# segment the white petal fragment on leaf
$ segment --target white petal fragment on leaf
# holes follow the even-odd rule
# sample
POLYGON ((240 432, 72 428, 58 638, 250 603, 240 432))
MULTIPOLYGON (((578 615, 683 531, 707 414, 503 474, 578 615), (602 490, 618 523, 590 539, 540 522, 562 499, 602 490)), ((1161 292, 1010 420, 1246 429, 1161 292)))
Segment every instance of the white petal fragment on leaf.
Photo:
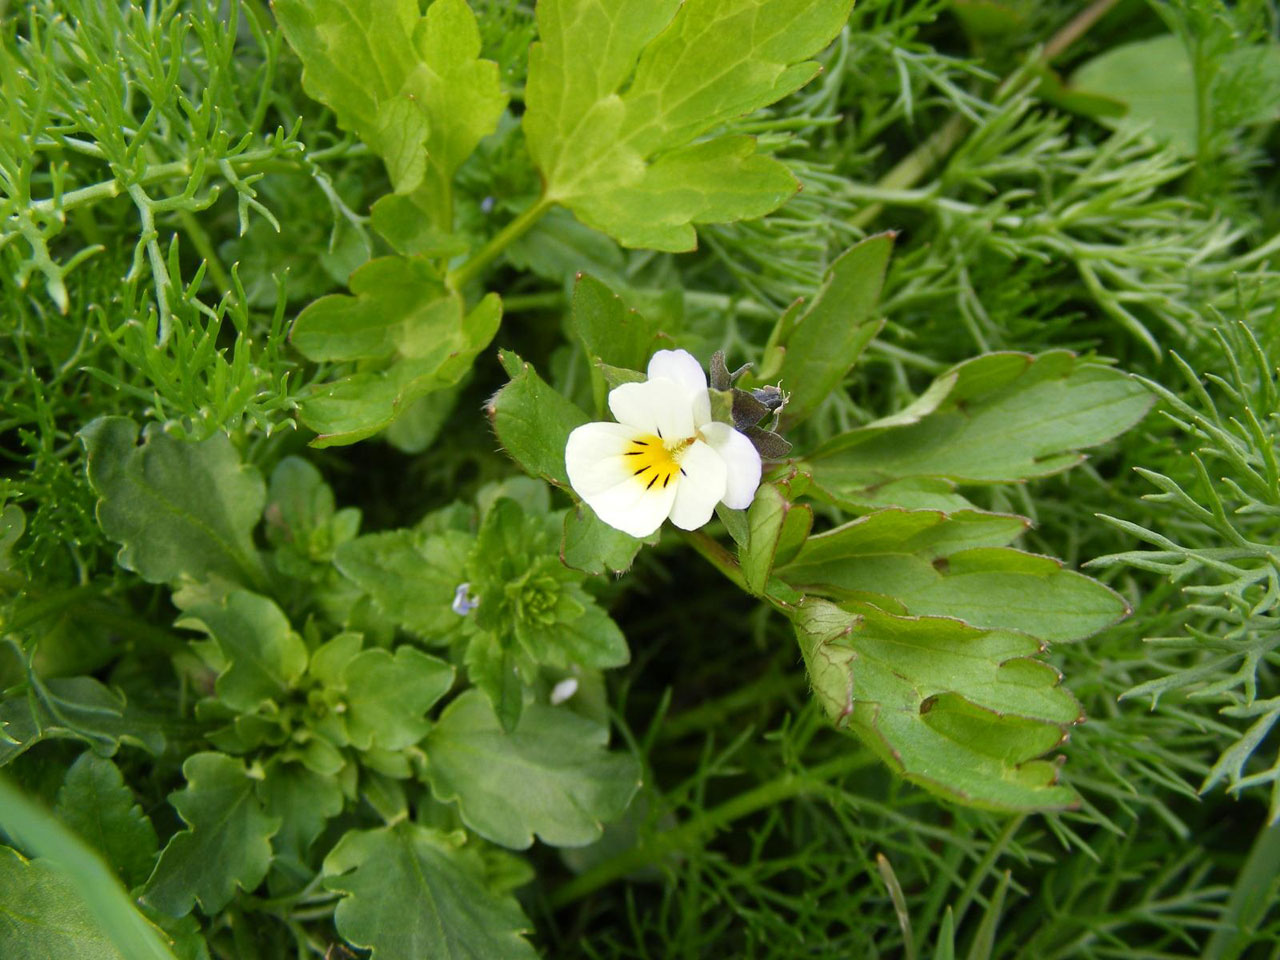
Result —
POLYGON ((735 509, 745 509, 752 503, 761 478, 762 469, 761 458, 755 447, 745 435, 726 424, 715 422, 707 424, 700 429, 701 438, 723 459, 727 469, 727 484, 723 499, 726 506, 735 509))

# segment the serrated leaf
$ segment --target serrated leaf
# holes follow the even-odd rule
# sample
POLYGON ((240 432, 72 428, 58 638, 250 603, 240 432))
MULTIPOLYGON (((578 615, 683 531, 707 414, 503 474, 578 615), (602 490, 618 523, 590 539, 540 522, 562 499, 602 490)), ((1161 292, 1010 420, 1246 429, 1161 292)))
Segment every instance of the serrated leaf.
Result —
POLYGON ((647 538, 637 539, 602 522, 586 504, 580 504, 566 513, 560 559, 570 568, 594 575, 610 573, 620 574, 629 570, 642 545, 656 545, 660 534, 657 530, 647 538))
POLYGON ((546 183, 545 199, 566 205, 586 224, 612 235, 624 245, 676 251, 693 249, 697 239, 692 225, 761 216, 785 202, 797 189, 797 182, 779 161, 757 154, 751 137, 727 136, 698 140, 717 126, 776 101, 809 81, 820 68, 808 59, 828 44, 848 19, 851 0, 688 0, 540 0, 536 9, 540 39, 530 51, 524 125, 530 152, 546 183))
POLYGON ((589 420, 584 412, 544 382, 531 365, 510 351, 500 351, 500 360, 511 380, 490 399, 487 409, 497 437, 510 456, 529 474, 567 489, 569 485, 565 465, 564 454, 569 434, 573 429, 589 420))
POLYGON ((79 434, 87 450, 89 482, 99 497, 96 517, 107 536, 121 545, 117 562, 152 583, 174 582, 184 577, 202 581, 214 576, 251 586, 264 582, 264 570, 251 534, 261 515, 265 500, 265 486, 257 470, 243 464, 227 436, 219 432, 199 443, 176 439, 151 424, 145 432, 142 447, 135 446, 139 428, 131 420, 118 417, 101 417, 84 427, 79 434))
POLYGON ((815 494, 856 512, 880 506, 955 510, 972 506, 953 492, 956 484, 1010 483, 1060 472, 1084 460, 1079 450, 1110 440, 1142 419, 1153 400, 1140 383, 1111 368, 1082 363, 1068 351, 1050 351, 1037 357, 1014 353, 988 354, 963 363, 942 374, 916 402, 898 414, 838 436, 814 452, 801 467, 812 474, 815 494))
POLYGON ((188 757, 182 768, 188 786, 169 795, 171 803, 188 826, 168 840, 142 897, 153 908, 176 917, 188 914, 197 900, 205 915, 214 915, 232 899, 237 888, 251 892, 266 876, 272 853, 270 839, 280 827, 280 819, 266 815, 256 795, 256 780, 249 775, 241 761, 216 752, 201 752, 188 757))
POLYGON ((1065 740, 1067 727, 1083 719, 1078 702, 1060 685, 1061 676, 1051 666, 1034 658, 1041 648, 1036 639, 1012 632, 981 630, 950 619, 893 617, 868 606, 853 614, 819 598, 806 598, 790 611, 816 698, 836 725, 853 731, 906 780, 971 806, 1008 811, 1062 809, 1078 802, 1072 789, 1057 784, 1057 765, 1040 757, 1065 740))
POLYGON ((265 701, 280 698, 291 689, 306 670, 309 653, 301 637, 293 631, 288 619, 275 603, 266 597, 243 590, 235 590, 217 600, 197 595, 188 596, 181 590, 174 595, 175 604, 184 611, 178 626, 202 630, 211 636, 229 664, 216 680, 217 697, 233 710, 251 714, 265 701))
POLYGON ((333 916, 339 933, 352 945, 372 951, 372 960, 421 960, 428 957, 444 960, 536 960, 537 954, 522 935, 532 927, 513 898, 495 893, 486 884, 484 864, 477 852, 459 843, 456 837, 405 820, 391 827, 346 833, 324 861, 325 887, 344 894, 333 916))
POLYGON ((884 323, 876 310, 895 235, 888 233, 866 238, 839 256, 826 271, 822 286, 807 309, 797 315, 788 310, 768 343, 785 349, 782 365, 775 378, 790 397, 783 411, 783 422, 789 427, 810 416, 831 392, 835 391, 884 323))
POLYGON ((453 174, 482 138, 495 130, 507 100, 500 87, 497 63, 479 59, 480 37, 475 18, 464 0, 435 0, 421 16, 419 0, 278 0, 273 5, 282 31, 304 64, 303 85, 308 94, 333 109, 341 126, 356 133, 385 162, 397 193, 416 192, 416 200, 438 229, 448 232, 451 226, 450 182, 453 174))
POLYGON ((778 571, 778 576, 796 588, 841 599, 864 601, 901 615, 954 617, 976 627, 1012 629, 1053 642, 1081 639, 1119 621, 1129 610, 1124 600, 1104 585, 1064 567, 1059 561, 1003 546, 1025 531, 1028 522, 1020 517, 964 511, 948 515, 932 511, 882 510, 808 539, 790 564, 778 571))
POLYGON ((501 299, 489 293, 468 313, 459 294, 445 291, 431 266, 421 257, 388 257, 368 262, 351 276, 353 296, 337 294, 318 299, 301 312, 294 324, 290 339, 306 357, 315 360, 377 361, 382 369, 362 370, 332 382, 313 386, 301 396, 301 419, 319 434, 313 446, 350 444, 387 428, 417 400, 457 384, 497 331, 501 318, 501 299))
POLYGON ((54 960, 58 958, 74 958, 78 960, 126 960, 80 897, 69 879, 50 861, 42 858, 27 860, 10 847, 0 845, 0 888, 4 906, 0 911, 0 955, 9 960, 54 960))
POLYGON ((474 540, 471 535, 452 530, 433 537, 406 529, 359 537, 342 545, 336 553, 334 563, 338 570, 365 591, 385 614, 399 626, 432 645, 446 644, 464 628, 465 620, 451 608, 457 589, 467 578, 467 559, 474 540))
POLYGON ((351 741, 359 750, 375 746, 387 750, 399 750, 418 742, 426 732, 428 725, 424 718, 426 711, 448 691, 453 682, 454 670, 449 664, 403 644, 394 654, 384 649, 365 650, 346 663, 342 676, 346 708, 346 727, 351 741))
POLYGON ((530 847, 535 834, 549 845, 580 846, 600 838, 602 822, 619 817, 640 785, 640 767, 631 756, 607 751, 608 729, 567 710, 538 704, 526 705, 515 732, 504 732, 484 695, 468 690, 447 707, 431 731, 424 746, 430 759, 426 775, 435 797, 443 802, 456 801, 464 823, 486 838, 514 850, 530 847))
POLYGON ((57 797, 55 813, 105 859, 130 889, 139 884, 151 873, 158 849, 158 839, 150 821, 143 812, 116 766, 108 759, 86 751, 69 769, 57 797))

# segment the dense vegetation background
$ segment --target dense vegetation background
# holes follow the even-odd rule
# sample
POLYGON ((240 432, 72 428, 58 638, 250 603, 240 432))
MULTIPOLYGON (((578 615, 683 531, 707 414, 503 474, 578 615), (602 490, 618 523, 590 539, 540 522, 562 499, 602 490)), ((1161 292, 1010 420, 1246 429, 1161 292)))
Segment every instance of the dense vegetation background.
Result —
MULTIPOLYGON (((415 26, 427 5, 326 0, 120 3, 0 0, 0 721, 0 831, 0 955, 29 956, 404 957, 1280 957, 1280 563, 1277 559, 1280 320, 1277 13, 1268 3, 867 0, 804 4, 791 63, 815 57, 822 72, 779 101, 745 93, 707 128, 757 144, 723 216, 696 217, 697 248, 647 219, 657 199, 610 198, 572 163, 607 150, 591 127, 523 123, 536 14, 531 4, 486 0, 437 3, 432 26, 415 26), (1030 518, 1017 546, 1101 579, 1133 609, 1124 621, 1046 649, 1088 718, 1057 748, 1055 799, 984 811, 900 778, 867 743, 835 728, 808 678, 791 618, 732 583, 734 518, 642 548, 607 540, 537 475, 547 459, 500 416, 562 421, 564 397, 598 411, 606 383, 593 358, 636 369, 657 345, 769 366, 776 321, 798 297, 813 303, 842 251, 886 230, 896 232, 884 277, 863 262, 864 314, 886 320, 851 372, 786 432, 798 457, 908 405, 954 365, 996 350, 1113 364, 1131 407, 1108 429, 1070 398, 1052 408, 1046 434, 1083 424, 1048 468, 966 484, 977 463, 1009 456, 996 431, 967 445, 959 506, 1030 518), (585 302, 581 273, 635 309, 647 334, 619 347, 626 311, 585 302), (433 116, 384 111, 398 69, 433 116), (780 163, 804 188, 765 203, 780 163), (470 620, 447 602, 467 582, 482 601, 470 620), (562 710, 547 697, 568 676, 580 682, 562 710), (513 728, 526 739, 474 760, 513 728), (92 847, 119 881, 93 874, 92 847)), ((812 497, 815 532, 868 512, 869 488, 812 497)), ((1011 423, 1037 414, 1035 390, 981 393, 967 401, 1011 423)), ((630 67, 605 45, 569 49, 576 84, 630 67)), ((957 489, 940 467, 899 505, 934 506, 957 489)), ((624 8, 543 0, 543 58, 555 12, 624 8)), ((679 168, 662 185, 709 197, 717 188, 679 168)))

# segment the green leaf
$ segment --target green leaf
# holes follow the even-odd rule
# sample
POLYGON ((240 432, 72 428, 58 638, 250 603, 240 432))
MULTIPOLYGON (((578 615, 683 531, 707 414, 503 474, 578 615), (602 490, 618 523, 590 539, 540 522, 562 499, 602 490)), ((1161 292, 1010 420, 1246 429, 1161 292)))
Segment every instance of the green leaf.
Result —
POLYGON ((57 797, 55 813, 104 858, 130 889, 146 879, 153 867, 158 849, 156 832, 113 762, 86 751, 69 769, 57 797))
POLYGON ((267 815, 280 821, 280 828, 271 840, 277 866, 285 863, 302 882, 310 881, 314 872, 306 863, 310 846, 320 834, 329 820, 342 812, 344 801, 342 789, 334 778, 320 775, 299 763, 273 762, 267 766, 265 779, 257 783, 257 795, 267 815))
POLYGON ((589 419, 583 411, 543 381, 530 364, 509 351, 499 351, 502 364, 511 380, 488 402, 487 410, 499 442, 527 473, 567 489, 569 485, 565 466, 564 453, 569 433, 589 419))
POLYGON ((1104 585, 1064 567, 1059 561, 1004 547, 1027 528, 1027 521, 1020 517, 964 511, 948 515, 932 511, 883 510, 808 539, 790 564, 777 573, 787 583, 806 592, 823 593, 838 599, 865 601, 899 615, 955 617, 975 627, 1017 630, 1048 641, 1067 641, 1085 638, 1122 619, 1129 611, 1124 600, 1104 585))
POLYGON ((587 275, 579 274, 574 287, 570 320, 571 329, 584 346, 590 366, 595 406, 597 413, 604 411, 608 385, 603 371, 606 367, 639 370, 645 369, 649 358, 658 345, 659 331, 656 323, 646 320, 636 309, 627 307, 620 297, 601 282, 587 275))
POLYGON ((372 950, 372 960, 421 960, 428 957, 444 960, 535 960, 537 954, 522 936, 532 927, 513 897, 495 894, 486 884, 484 862, 476 851, 459 843, 458 835, 449 835, 405 820, 391 827, 346 833, 324 861, 325 887, 344 894, 333 916, 340 935, 356 947, 372 950))
POLYGON ((503 729, 507 731, 515 730, 523 708, 524 686, 514 652, 504 638, 493 632, 482 630, 475 634, 467 646, 465 661, 469 677, 473 685, 485 694, 503 729))
POLYGON ((546 199, 567 206, 586 224, 616 237, 623 245, 677 251, 693 249, 697 239, 692 225, 762 216, 785 202, 799 187, 783 164, 756 153, 753 139, 739 136, 701 137, 729 121, 774 102, 810 81, 820 66, 807 60, 830 42, 846 22, 852 0, 687 0, 541 0, 536 9, 540 39, 530 50, 524 126, 531 156, 544 177, 546 199))
POLYGON ((505 251, 506 259, 520 270, 531 272, 557 283, 584 273, 600 279, 609 285, 625 285, 625 259, 622 251, 611 238, 579 222, 567 210, 552 208, 526 233, 514 241, 505 251))
POLYGON ((950 619, 893 617, 868 606, 853 614, 817 598, 806 598, 790 611, 815 696, 836 725, 853 731, 889 765, 909 781, 965 804, 1004 812, 1067 808, 1078 802, 1072 789, 1057 784, 1057 764, 1039 757, 1065 741, 1067 727, 1083 719, 1078 702, 1060 685, 1061 677, 1050 665, 1032 658, 1041 650, 1037 639, 1012 632, 981 630, 950 619))
POLYGON ((122 545, 117 559, 121 565, 153 583, 174 582, 184 577, 202 581, 214 576, 251 586, 264 582, 264 569, 253 543, 252 532, 262 514, 266 489, 256 469, 242 464, 227 435, 218 432, 202 442, 189 442, 166 434, 155 425, 147 427, 142 447, 135 446, 139 428, 132 421, 121 417, 102 417, 85 426, 79 434, 87 450, 89 482, 99 498, 96 517, 107 536, 122 545))
POLYGON ((797 509, 790 503, 776 485, 764 482, 758 489, 754 500, 747 512, 748 533, 745 546, 739 548, 740 565, 748 589, 757 596, 762 595, 769 580, 779 543, 790 516, 794 511, 801 517, 808 516, 808 523, 804 525, 802 520, 792 521, 793 526, 799 521, 806 528, 812 523, 812 513, 805 508, 797 509))
POLYGON ((318 299, 300 313, 289 337, 302 354, 315 361, 377 361, 382 369, 359 371, 336 381, 312 387, 302 395, 301 418, 320 435, 312 445, 321 446, 353 443, 386 428, 419 399, 457 384, 497 331, 501 318, 501 302, 496 294, 489 294, 467 314, 461 296, 445 290, 432 266, 423 257, 385 257, 368 262, 351 276, 350 287, 354 296, 335 294, 318 299))
POLYGON ((545 843, 561 846, 581 846, 600 838, 603 822, 620 816, 640 785, 640 767, 632 756, 607 751, 608 729, 565 709, 535 703, 526 706, 515 732, 504 732, 485 697, 469 690, 450 703, 428 736, 425 747, 430 759, 426 774, 435 797, 443 802, 457 801, 463 821, 480 835, 509 848, 524 849, 532 844, 535 832, 545 843))
POLYGON ((27 860, 10 847, 0 845, 0 887, 4 905, 0 912, 0 955, 9 960, 56 960, 61 957, 79 960, 128 960, 119 951, 80 897, 72 883, 56 865, 47 859, 27 860))
POLYGON ((266 815, 256 795, 257 780, 246 771, 242 761, 218 753, 204 752, 189 756, 182 766, 188 786, 170 795, 170 801, 188 827, 168 840, 143 895, 144 901, 157 910, 176 917, 188 914, 197 899, 203 912, 210 916, 221 910, 233 897, 237 888, 251 892, 265 877, 273 854, 270 839, 280 827, 280 819, 266 815))
POLYGON ((44 739, 67 738, 81 740, 101 756, 112 756, 122 743, 134 745, 158 756, 165 748, 164 729, 172 727, 172 720, 151 717, 130 706, 123 694, 90 677, 53 678, 46 680, 30 675, 30 689, 0 703, 0 767, 44 739))
POLYGON ((277 605, 268 598, 242 590, 235 590, 216 601, 197 593, 188 594, 180 591, 174 595, 174 602, 183 612, 177 626, 203 630, 212 637, 229 664, 216 680, 217 697, 231 709, 247 713, 255 711, 264 701, 280 698, 295 685, 306 669, 308 658, 307 647, 277 605))
POLYGON ((342 685, 346 695, 346 728, 351 741, 359 750, 375 746, 387 750, 399 750, 417 743, 427 731, 428 725, 423 715, 452 686, 454 671, 449 664, 403 644, 393 655, 385 649, 367 650, 352 658, 343 668, 342 685))
POLYGON ((339 571, 355 583, 371 597, 378 608, 399 626, 432 645, 445 645, 465 627, 465 620, 451 608, 457 588, 467 579, 467 558, 474 540, 471 535, 451 530, 436 536, 428 536, 409 529, 363 536, 342 545, 336 553, 334 562, 339 571))
POLYGON ((779 322, 767 346, 786 349, 776 379, 790 396, 783 412, 785 424, 793 425, 810 416, 832 391, 836 391, 867 345, 883 327, 883 319, 875 312, 896 234, 886 233, 864 239, 837 258, 826 271, 822 287, 803 314, 788 311, 779 322))
POLYGON ((1193 66, 1184 40, 1170 33, 1117 46, 1091 59, 1077 69, 1070 78, 1071 91, 1107 97, 1127 106, 1127 112, 1121 117, 1101 116, 1100 121, 1114 127, 1146 127, 1152 137, 1170 146, 1182 157, 1196 156, 1198 138, 1196 80, 1193 66))
POLYGON ((356 133, 385 163, 397 193, 417 192, 420 205, 440 230, 451 228, 450 180, 481 139, 494 131, 507 102, 500 88, 498 64, 479 59, 480 37, 473 13, 464 0, 435 0, 422 17, 418 0, 276 0, 273 6, 282 31, 304 64, 303 85, 308 94, 333 109, 341 126, 356 133))
POLYGON ((1009 483, 1064 471, 1085 459, 1078 451, 1110 440, 1142 419, 1153 400, 1140 383, 1110 368, 1082 363, 1068 351, 1051 351, 1036 357, 1014 353, 992 353, 965 362, 942 374, 916 402, 899 413, 838 436, 814 452, 800 468, 811 473, 815 495, 857 512, 881 506, 954 510, 972 506, 953 492, 956 484, 1009 483))
POLYGON ((581 503, 566 513, 563 538, 560 555, 564 564, 572 569, 595 575, 610 573, 620 574, 629 570, 642 545, 656 545, 659 538, 658 530, 645 539, 637 539, 600 521, 588 505, 581 503))

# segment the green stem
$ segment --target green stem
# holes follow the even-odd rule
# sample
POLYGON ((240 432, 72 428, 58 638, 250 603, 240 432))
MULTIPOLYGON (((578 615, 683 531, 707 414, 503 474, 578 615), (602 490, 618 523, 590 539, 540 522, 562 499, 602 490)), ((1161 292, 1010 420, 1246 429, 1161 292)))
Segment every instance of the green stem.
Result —
POLYGON ((729 552, 719 543, 701 530, 683 531, 683 537, 694 549, 714 566, 728 579, 745 592, 750 593, 738 563, 729 552))
POLYGON ((477 253, 448 274, 447 283, 452 290, 460 290, 472 281, 513 242, 529 230, 553 205, 552 201, 542 197, 504 227, 477 253))
POLYGON ((208 234, 190 210, 181 209, 177 211, 179 221, 184 231, 192 242, 197 252, 207 265, 210 276, 220 293, 233 291, 232 278, 222 263, 208 234))
POLYGON ((863 752, 846 754, 816 766, 801 774, 787 774, 740 795, 694 818, 675 830, 659 835, 604 862, 562 885, 550 898, 551 908, 559 909, 636 870, 659 861, 674 853, 685 852, 696 845, 700 846, 710 835, 731 823, 756 812, 797 797, 825 791, 830 781, 877 762, 875 758, 863 752))

